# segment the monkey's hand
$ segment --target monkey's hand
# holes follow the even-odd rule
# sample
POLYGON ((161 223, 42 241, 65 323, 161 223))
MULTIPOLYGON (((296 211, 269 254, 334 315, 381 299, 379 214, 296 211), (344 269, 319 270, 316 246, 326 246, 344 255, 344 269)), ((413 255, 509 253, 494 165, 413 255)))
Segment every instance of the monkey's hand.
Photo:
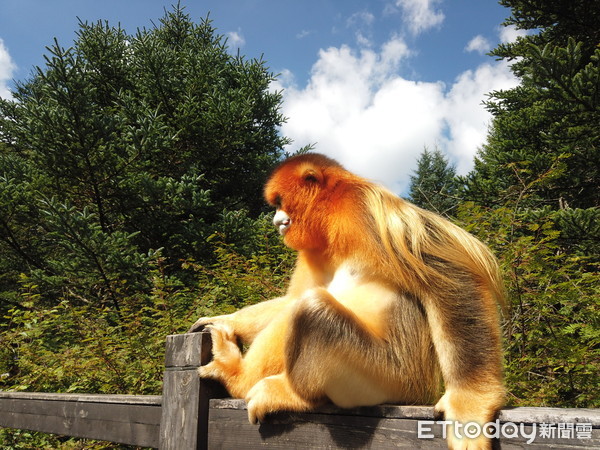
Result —
POLYGON ((192 325, 188 331, 188 333, 192 333, 197 332, 208 330, 209 326, 215 324, 223 323, 227 323, 229 315, 220 315, 222 316, 206 317, 201 317, 192 325))

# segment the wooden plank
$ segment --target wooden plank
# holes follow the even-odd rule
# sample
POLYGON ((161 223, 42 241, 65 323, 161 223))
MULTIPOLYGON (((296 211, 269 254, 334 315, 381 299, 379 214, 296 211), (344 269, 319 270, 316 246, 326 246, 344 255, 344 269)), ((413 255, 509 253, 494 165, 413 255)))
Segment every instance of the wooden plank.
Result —
MULTIPOLYGON (((246 405, 242 399, 210 400, 209 419, 209 448, 216 448, 309 448, 446 448, 442 426, 434 423, 433 407, 381 405, 366 408, 342 409, 331 406, 323 407, 313 413, 298 414, 280 413, 271 416, 259 426, 247 423, 246 405), (419 438, 419 422, 421 422, 421 438, 419 438), (424 438, 430 435, 434 438, 424 438)), ((499 424, 505 432, 495 446, 502 449, 547 448, 582 449, 600 448, 600 410, 590 409, 585 410, 552 408, 509 408, 502 411, 499 424), (576 424, 591 424, 590 438, 577 438, 576 424), (571 424, 571 435, 560 435, 559 423, 571 424), (545 438, 542 432, 542 424, 553 424, 545 438), (518 427, 514 428, 509 422, 518 427)))
MULTIPOLYGON (((237 409, 210 409, 209 415, 209 449, 220 449, 243 448, 249 450, 263 448, 311 449, 348 448, 365 448, 382 449, 400 447, 412 448, 445 449, 448 445, 440 438, 424 440, 420 443, 416 438, 416 420, 407 420, 385 419, 374 417, 352 416, 337 416, 329 414, 292 414, 280 413, 270 416, 268 420, 258 426, 248 423, 246 411, 237 409)), ((437 435, 442 436, 440 426, 437 435)))
MULTIPOLYGON (((325 405, 317 409, 315 412, 323 414, 358 416, 388 418, 400 418, 434 420, 434 410, 433 406, 415 406, 384 404, 367 407, 362 407, 347 409, 340 408, 333 405, 325 405)), ((210 409, 231 409, 246 410, 246 402, 242 399, 225 398, 223 399, 216 399, 210 400, 210 409)))
POLYGON ((197 370, 200 365, 207 363, 211 357, 211 347, 210 334, 206 332, 168 336, 165 359, 166 363, 166 369, 163 380, 163 404, 160 434, 160 448, 164 450, 186 450, 207 449, 208 402, 210 398, 222 397, 227 395, 220 384, 207 380, 200 379, 197 370))
POLYGON ((192 333, 177 335, 171 335, 166 337, 165 364, 165 368, 196 368, 210 361, 212 345, 210 339, 210 333, 206 332, 200 332, 198 333, 192 333))
POLYGON ((579 423, 591 423, 594 428, 600 428, 600 409, 570 408, 523 407, 511 407, 502 409, 499 417, 501 421, 521 423, 558 423, 562 422, 579 423))
POLYGON ((155 405, 128 403, 124 404, 89 401, 79 401, 63 400, 59 398, 55 398, 51 400, 26 400, 13 398, 15 399, 1 399, 2 411, 17 414, 42 415, 68 414, 69 416, 80 417, 96 420, 104 420, 108 414, 111 421, 120 422, 157 423, 160 418, 157 414, 160 410, 160 403, 155 405))
POLYGON ((158 447, 161 410, 161 396, 127 396, 62 394, 1 392, 0 397, 0 426, 38 431, 83 438, 96 439, 147 447, 158 447))
POLYGON ((45 400, 54 401, 58 400, 63 401, 97 403, 106 403, 123 404, 160 406, 162 402, 162 395, 135 395, 113 394, 92 394, 70 393, 56 393, 0 391, 0 399, 39 400, 37 401, 45 400))
MULTIPOLYGON (((600 428, 600 409, 527 407, 508 407, 502 409, 499 419, 503 422, 528 423, 556 423, 560 422, 591 423, 594 428, 600 428)), ((326 405, 318 409, 319 413, 327 414, 371 416, 376 417, 434 420, 433 406, 421 406, 403 405, 383 404, 374 406, 345 409, 339 408, 333 405, 326 405)), ((214 409, 235 409, 246 410, 246 404, 243 399, 215 399, 210 401, 210 407, 214 409)))

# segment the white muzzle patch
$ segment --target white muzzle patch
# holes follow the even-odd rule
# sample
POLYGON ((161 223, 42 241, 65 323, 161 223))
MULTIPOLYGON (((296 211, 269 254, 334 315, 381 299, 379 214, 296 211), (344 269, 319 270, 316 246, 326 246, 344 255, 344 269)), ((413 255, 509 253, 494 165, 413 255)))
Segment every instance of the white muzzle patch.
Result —
POLYGON ((277 210, 274 216, 273 221, 274 225, 278 230, 281 235, 284 235, 290 226, 292 222, 289 216, 282 210, 277 210))

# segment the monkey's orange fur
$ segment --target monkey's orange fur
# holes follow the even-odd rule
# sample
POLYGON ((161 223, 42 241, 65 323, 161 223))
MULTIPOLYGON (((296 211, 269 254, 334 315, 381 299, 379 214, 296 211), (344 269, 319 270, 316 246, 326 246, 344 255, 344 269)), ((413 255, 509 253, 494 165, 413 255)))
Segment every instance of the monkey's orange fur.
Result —
MULTIPOLYGON (((447 420, 484 423, 492 420, 504 401, 501 364, 501 342, 497 306, 503 302, 503 290, 495 258, 484 245, 468 233, 435 214, 420 209, 376 185, 343 169, 338 163, 320 154, 305 154, 288 159, 274 171, 265 188, 265 199, 277 208, 275 223, 283 234, 286 245, 298 251, 297 264, 285 296, 242 309, 234 314, 199 319, 191 329, 210 328, 213 339, 213 361, 200 369, 200 376, 220 380, 233 396, 247 399, 250 422, 261 420, 269 413, 281 410, 304 411, 329 400, 341 407, 365 406, 386 402, 413 404, 434 404, 447 420), (236 344, 237 339, 251 346, 243 356, 236 344), (443 379, 445 392, 440 400, 443 379)), ((461 439, 449 434, 449 448, 491 448, 486 438, 461 439)))

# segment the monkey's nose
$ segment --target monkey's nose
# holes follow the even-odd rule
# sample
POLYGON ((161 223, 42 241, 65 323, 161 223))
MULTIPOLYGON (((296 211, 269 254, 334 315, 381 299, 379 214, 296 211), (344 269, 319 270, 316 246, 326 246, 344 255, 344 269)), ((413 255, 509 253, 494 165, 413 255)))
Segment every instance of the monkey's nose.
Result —
POLYGON ((291 220, 289 216, 282 210, 278 210, 274 216, 273 221, 274 225, 282 236, 285 233, 291 224, 291 220))

